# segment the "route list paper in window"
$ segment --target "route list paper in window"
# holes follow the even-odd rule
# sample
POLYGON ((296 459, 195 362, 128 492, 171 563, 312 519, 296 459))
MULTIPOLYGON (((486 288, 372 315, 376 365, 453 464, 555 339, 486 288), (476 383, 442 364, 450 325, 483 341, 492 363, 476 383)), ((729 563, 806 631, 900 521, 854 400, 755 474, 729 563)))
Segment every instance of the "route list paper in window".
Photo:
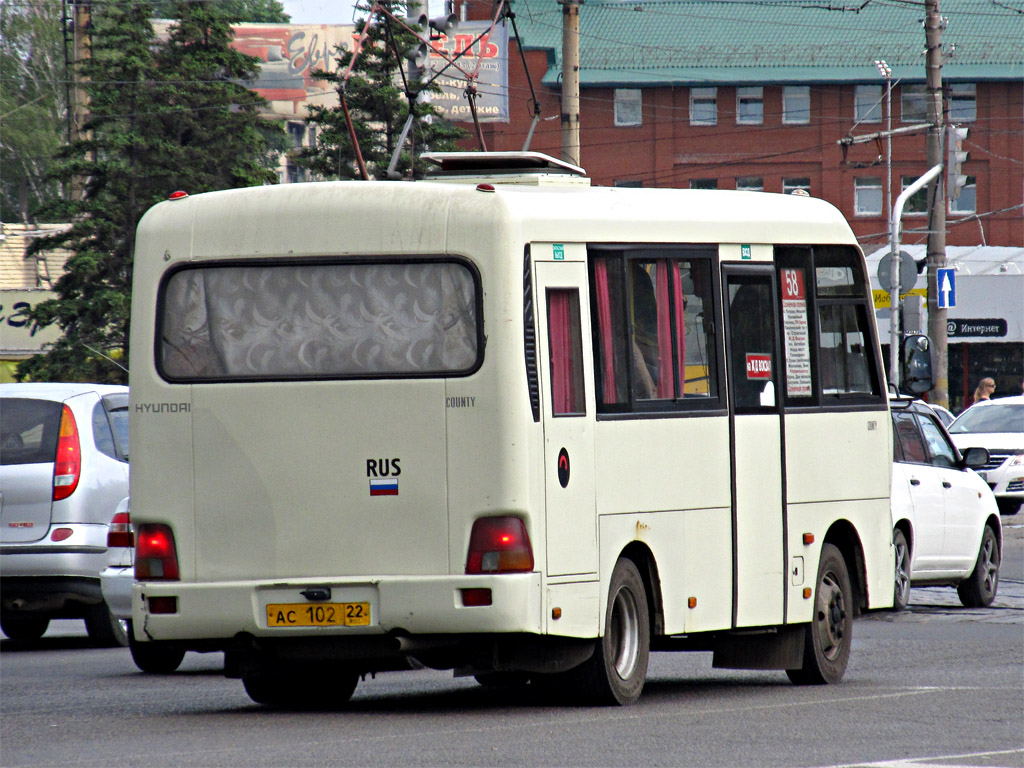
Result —
POLYGON ((782 269, 781 273, 782 281, 782 309, 785 341, 787 397, 811 397, 811 372, 804 273, 803 269, 782 269))

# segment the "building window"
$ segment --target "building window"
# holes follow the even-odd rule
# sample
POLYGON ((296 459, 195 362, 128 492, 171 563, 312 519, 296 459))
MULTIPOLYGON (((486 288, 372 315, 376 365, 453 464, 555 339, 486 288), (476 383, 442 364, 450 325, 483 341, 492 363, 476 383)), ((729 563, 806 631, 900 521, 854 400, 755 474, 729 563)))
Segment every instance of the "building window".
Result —
POLYGON ((859 123, 867 123, 882 122, 882 109, 881 105, 882 95, 882 85, 857 85, 855 91, 855 120, 859 123))
POLYGON ((717 88, 711 87, 690 89, 690 125, 717 125, 717 88))
POLYGON ((783 99, 783 110, 782 123, 787 124, 807 124, 810 120, 810 86, 785 86, 782 93, 783 99))
POLYGON ((736 179, 736 189, 743 191, 764 192, 764 187, 763 178, 759 177, 742 177, 736 179))
POLYGON ((718 187, 717 179, 692 179, 690 182, 690 188, 695 189, 710 190, 719 188, 718 187))
MULTIPOLYGON (((908 215, 921 214, 926 214, 928 211, 928 191, 929 187, 927 185, 913 194, 906 202, 903 212, 908 215)), ((912 176, 904 176, 900 178, 902 183, 901 189, 905 190, 915 182, 918 177, 912 176)))
POLYGON ((927 85, 901 85, 901 122, 908 123, 921 123, 928 121, 928 98, 927 85))
POLYGON ((307 181, 307 169, 301 166, 296 165, 289 161, 287 165, 287 183, 298 183, 307 181))
POLYGON ((293 147, 299 148, 304 146, 307 132, 305 124, 300 122, 289 121, 287 124, 287 130, 293 147))
POLYGON ((977 199, 976 177, 972 176, 966 176, 967 180, 956 199, 950 201, 949 209, 951 213, 960 214, 972 214, 976 212, 977 208, 976 197, 977 199))
POLYGON ((855 182, 855 215, 878 215, 882 213, 883 202, 882 183, 880 177, 856 177, 855 182))
POLYGON ((758 125, 763 123, 764 112, 763 107, 763 87, 757 86, 755 87, 743 87, 737 88, 736 120, 738 124, 753 124, 758 125))
POLYGON ((614 89, 614 122, 616 126, 637 126, 642 125, 642 91, 638 89, 614 89))
POLYGON ((798 190, 801 190, 809 195, 810 193, 810 178, 804 177, 791 177, 782 179, 782 190, 784 194, 792 194, 798 190))
POLYGON ((976 85, 972 83, 956 83, 949 86, 949 121, 954 123, 963 122, 974 122, 977 116, 976 93, 976 85))

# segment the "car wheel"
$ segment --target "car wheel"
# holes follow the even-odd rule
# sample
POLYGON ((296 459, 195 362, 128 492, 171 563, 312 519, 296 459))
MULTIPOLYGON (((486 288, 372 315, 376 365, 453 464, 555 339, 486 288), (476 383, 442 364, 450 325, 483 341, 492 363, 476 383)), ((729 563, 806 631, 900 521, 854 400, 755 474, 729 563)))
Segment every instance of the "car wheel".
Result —
POLYGON ((604 635, 597 642, 593 655, 581 665, 562 674, 553 676, 570 696, 588 703, 607 705, 625 705, 634 703, 640 696, 645 681, 649 657, 650 631, 647 596, 641 576, 634 562, 621 558, 616 565, 611 577, 604 635))
POLYGON ((49 619, 44 617, 28 616, 17 616, 5 613, 0 616, 0 627, 5 635, 12 640, 23 642, 30 642, 40 639, 47 630, 49 623, 49 619))
POLYGON ((90 638, 97 647, 123 647, 128 645, 127 621, 113 616, 105 602, 101 602, 97 605, 90 607, 85 617, 86 630, 90 638))
POLYGON ((852 640, 853 614, 852 589, 846 564, 838 548, 831 544, 825 544, 822 548, 818 571, 813 619, 806 629, 803 664, 800 668, 787 670, 787 674, 792 682, 799 685, 836 683, 842 678, 848 661, 852 640))
POLYGON ((895 575, 893 611, 903 611, 909 602, 911 587, 911 554, 904 532, 897 528, 893 534, 893 538, 895 553, 895 575))
POLYGON ((330 709, 341 706, 350 699, 359 681, 359 674, 344 667, 329 668, 282 665, 254 670, 243 674, 242 679, 245 690, 254 702, 276 708, 297 710, 330 709))
POLYGON ((132 627, 129 622, 127 629, 129 649, 135 665, 143 672, 154 674, 169 674, 177 670, 186 654, 184 649, 176 646, 158 642, 140 642, 135 639, 132 627))
POLYGON ((983 535, 975 568, 969 577, 958 585, 957 591, 963 605, 967 607, 985 607, 991 605, 997 593, 1000 561, 1000 555, 998 543, 995 533, 990 526, 986 526, 983 535))

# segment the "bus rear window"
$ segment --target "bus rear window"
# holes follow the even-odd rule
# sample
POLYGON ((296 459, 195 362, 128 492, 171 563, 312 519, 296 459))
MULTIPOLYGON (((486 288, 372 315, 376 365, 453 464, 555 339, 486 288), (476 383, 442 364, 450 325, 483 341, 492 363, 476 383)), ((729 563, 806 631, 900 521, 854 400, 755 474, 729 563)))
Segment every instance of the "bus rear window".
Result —
POLYGON ((419 261, 403 263, 221 264, 178 270, 166 279, 161 289, 156 357, 161 374, 170 381, 220 381, 460 375, 476 370, 481 344, 479 321, 479 292, 474 272, 464 263, 451 261, 419 261))

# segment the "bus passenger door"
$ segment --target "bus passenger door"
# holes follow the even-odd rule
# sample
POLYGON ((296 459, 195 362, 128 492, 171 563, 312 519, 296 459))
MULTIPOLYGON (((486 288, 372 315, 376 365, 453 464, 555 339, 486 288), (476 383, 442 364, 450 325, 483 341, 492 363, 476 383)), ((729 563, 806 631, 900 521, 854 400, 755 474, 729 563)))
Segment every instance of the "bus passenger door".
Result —
POLYGON ((777 306, 773 267, 751 265, 723 266, 723 281, 732 444, 731 449, 733 496, 733 625, 737 627, 776 625, 784 623, 786 592, 786 569, 781 401, 777 306))
MULTIPOLYGON (((549 576, 597 573, 597 556, 594 463, 594 410, 592 350, 590 332, 586 265, 584 261, 571 261, 575 247, 565 244, 565 262, 535 262, 535 296, 537 328, 537 364, 540 382, 541 413, 544 429, 545 490, 546 504, 546 569, 549 576)), ((581 259, 585 257, 584 246, 579 246, 581 259)))

